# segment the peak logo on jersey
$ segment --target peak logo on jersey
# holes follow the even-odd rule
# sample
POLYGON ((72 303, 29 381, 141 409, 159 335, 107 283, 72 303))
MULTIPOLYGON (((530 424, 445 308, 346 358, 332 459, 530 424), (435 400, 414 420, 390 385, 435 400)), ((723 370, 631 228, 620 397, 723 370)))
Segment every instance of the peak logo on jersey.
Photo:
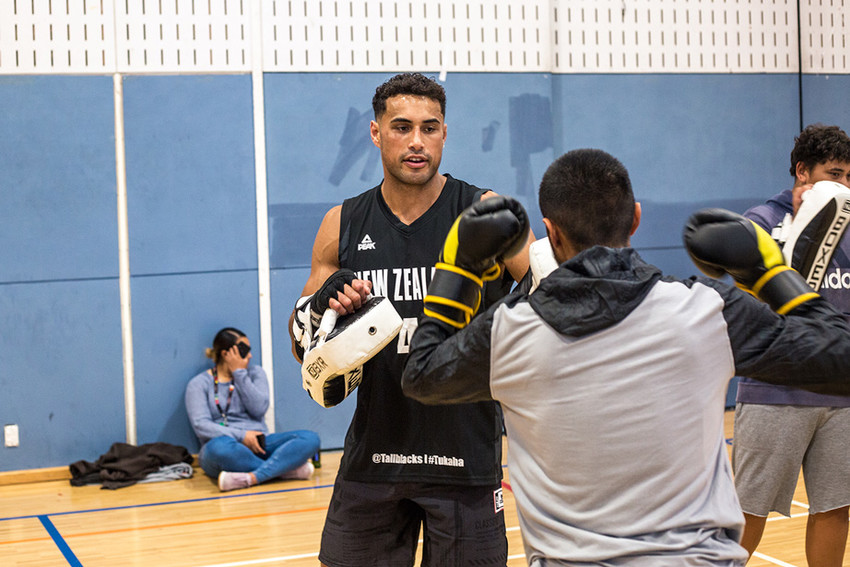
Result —
POLYGON ((375 250, 376 248, 375 242, 372 240, 368 234, 366 234, 357 247, 358 251, 371 250, 375 250))
POLYGON ((819 289, 823 290, 834 289, 850 289, 850 271, 846 271, 842 272, 841 268, 836 268, 834 271, 828 272, 824 275, 822 283, 819 289))

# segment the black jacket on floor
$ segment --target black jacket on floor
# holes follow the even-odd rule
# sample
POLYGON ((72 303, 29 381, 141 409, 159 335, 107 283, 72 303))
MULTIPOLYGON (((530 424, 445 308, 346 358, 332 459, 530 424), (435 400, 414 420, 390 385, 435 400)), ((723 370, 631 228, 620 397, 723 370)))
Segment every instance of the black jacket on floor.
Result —
POLYGON ((138 446, 117 442, 111 446, 109 450, 94 462, 80 460, 68 466, 72 475, 70 483, 75 486, 102 483, 102 488, 115 489, 132 485, 164 466, 173 465, 181 462, 192 463, 193 458, 186 448, 162 442, 149 443, 138 446))

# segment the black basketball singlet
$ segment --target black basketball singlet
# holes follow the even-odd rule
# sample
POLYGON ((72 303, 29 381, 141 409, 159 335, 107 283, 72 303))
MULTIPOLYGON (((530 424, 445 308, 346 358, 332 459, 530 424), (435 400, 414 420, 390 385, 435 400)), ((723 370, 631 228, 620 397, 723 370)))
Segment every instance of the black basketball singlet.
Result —
MULTIPOLYGON (((430 209, 410 225, 400 222, 384 203, 379 186, 344 201, 341 214, 339 259, 341 267, 352 269, 360 278, 372 281, 374 295, 388 297, 405 322, 399 336, 364 366, 364 378, 358 389, 356 410, 347 433, 340 471, 346 480, 386 482, 421 482, 472 485, 495 484, 501 479, 501 420, 495 402, 439 406, 427 406, 407 398, 402 393, 400 381, 411 338, 423 309, 423 300, 446 235, 459 213, 479 197, 483 190, 448 176, 440 196, 430 209)), ((506 273, 506 278, 492 286, 486 295, 501 295, 511 276, 506 273)))

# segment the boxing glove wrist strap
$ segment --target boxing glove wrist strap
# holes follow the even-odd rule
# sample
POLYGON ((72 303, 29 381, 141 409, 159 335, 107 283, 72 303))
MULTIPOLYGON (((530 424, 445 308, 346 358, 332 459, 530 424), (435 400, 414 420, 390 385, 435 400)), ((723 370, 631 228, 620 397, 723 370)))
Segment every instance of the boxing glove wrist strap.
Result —
POLYGON ((454 265, 438 262, 435 267, 435 274, 429 286, 427 295, 424 300, 424 314, 457 328, 462 328, 466 326, 480 306, 483 283, 482 278, 466 270, 454 265))
POLYGON ((779 265, 766 272, 753 286, 751 292, 770 305, 773 310, 780 314, 786 314, 799 305, 819 296, 811 288, 799 273, 786 265, 779 265))

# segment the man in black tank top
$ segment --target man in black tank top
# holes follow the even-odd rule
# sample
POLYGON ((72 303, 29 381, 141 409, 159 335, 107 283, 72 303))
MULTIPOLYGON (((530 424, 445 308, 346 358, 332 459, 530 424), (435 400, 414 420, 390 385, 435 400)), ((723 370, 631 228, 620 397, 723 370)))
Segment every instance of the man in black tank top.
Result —
MULTIPOLYGON (((364 366, 363 379, 357 391, 357 406, 345 440, 344 452, 325 524, 319 560, 328 567, 375 565, 413 565, 420 528, 423 532, 422 565, 504 565, 507 560, 507 544, 501 500, 501 420, 497 404, 490 402, 449 406, 426 406, 403 396, 400 384, 410 339, 415 330, 432 271, 447 234, 457 216, 472 203, 495 194, 438 172, 446 135, 444 90, 438 83, 415 72, 396 75, 378 88, 372 102, 376 118, 370 125, 372 141, 381 151, 384 177, 381 184, 331 209, 322 220, 313 248, 311 272, 302 294, 329 297, 326 305, 343 315, 359 309, 369 294, 388 298, 404 320, 399 336, 364 366), (339 269, 350 269, 354 274, 339 278, 339 269)), ((509 276, 488 284, 485 301, 500 297, 527 273, 530 237, 523 251, 504 263, 509 276)), ((299 355, 293 336, 293 351, 299 355)))

